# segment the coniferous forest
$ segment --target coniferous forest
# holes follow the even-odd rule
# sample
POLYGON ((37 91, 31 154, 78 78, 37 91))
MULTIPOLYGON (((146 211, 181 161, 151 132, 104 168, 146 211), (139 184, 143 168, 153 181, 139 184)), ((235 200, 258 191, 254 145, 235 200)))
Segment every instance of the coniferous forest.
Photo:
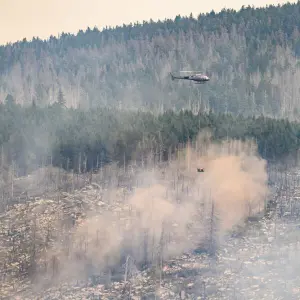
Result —
POLYGON ((57 102, 53 105, 46 107, 39 107, 35 105, 24 107, 9 101, 0 105, 0 143, 2 159, 9 165, 13 163, 19 175, 25 175, 43 166, 52 165, 77 172, 93 171, 110 162, 118 162, 120 166, 133 160, 140 162, 151 152, 160 161, 168 160, 169 155, 175 152, 179 146, 195 139, 200 131, 209 130, 216 141, 227 139, 252 139, 257 143, 259 155, 270 162, 274 162, 290 155, 296 159, 300 142, 300 124, 284 119, 278 120, 262 116, 256 117, 245 117, 222 113, 202 112, 194 114, 190 111, 184 111, 178 112, 168 111, 157 116, 149 112, 136 112, 105 108, 99 108, 86 111, 78 109, 68 109, 57 102))
POLYGON ((168 19, 155 22, 146 22, 126 25, 100 30, 94 27, 79 31, 76 35, 63 33, 58 38, 51 36, 47 41, 35 38, 31 41, 22 41, 0 47, 0 98, 3 102, 7 96, 12 97, 21 105, 30 105, 34 102, 41 107, 54 103, 60 95, 64 95, 65 104, 69 107, 94 108, 99 106, 106 107, 118 107, 122 109, 141 109, 159 113, 172 109, 184 108, 199 111, 231 112, 237 114, 277 117, 300 118, 298 105, 300 93, 298 86, 300 75, 298 59, 300 54, 300 2, 293 4, 260 8, 244 7, 238 11, 225 9, 218 13, 213 12, 185 17, 178 15, 172 20, 168 19), (169 71, 176 73, 181 70, 195 70, 207 73, 211 78, 211 83, 199 87, 186 82, 171 82, 169 71))
POLYGON ((81 30, 75 35, 63 33, 57 38, 52 36, 47 41, 35 38, 31 41, 22 41, 0 47, 0 65, 1 135, 2 155, 9 164, 15 163, 22 175, 37 167, 49 163, 69 169, 80 170, 98 168, 100 164, 112 161, 122 162, 141 158, 142 153, 151 150, 165 159, 179 144, 195 137, 200 129, 210 128, 217 139, 226 137, 241 138, 254 138, 257 142, 260 155, 269 160, 274 160, 296 151, 299 143, 298 107, 300 92, 298 85, 300 71, 298 61, 300 53, 300 2, 293 4, 260 8, 244 7, 238 11, 224 9, 219 13, 214 12, 186 17, 178 16, 173 20, 137 23, 114 28, 81 30), (189 82, 173 81, 168 73, 191 69, 203 71, 211 77, 211 82, 199 86, 189 82))

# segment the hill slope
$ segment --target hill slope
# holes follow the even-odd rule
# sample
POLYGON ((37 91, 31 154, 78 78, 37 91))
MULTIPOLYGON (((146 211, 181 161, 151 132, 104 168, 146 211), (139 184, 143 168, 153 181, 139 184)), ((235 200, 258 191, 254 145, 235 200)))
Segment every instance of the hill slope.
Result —
POLYGON ((14 186, 23 186, 27 196, 14 205, 9 205, 0 215, 0 264, 1 268, 0 297, 4 299, 129 299, 179 299, 179 293, 185 290, 188 299, 250 299, 258 295, 265 299, 299 299, 299 270, 296 254, 299 248, 299 231, 297 223, 299 216, 299 172, 281 172, 276 167, 266 173, 264 161, 257 158, 245 143, 230 141, 222 144, 208 143, 206 150, 189 147, 189 151, 164 165, 157 164, 141 169, 133 166, 125 171, 113 165, 107 166, 90 178, 88 186, 84 178, 53 168, 45 168, 28 177, 18 179, 14 186), (266 218, 252 222, 245 221, 249 215, 262 212, 266 199, 278 206, 277 215, 265 206, 266 218), (201 174, 188 169, 201 161, 206 161, 206 172, 201 174), (266 183, 267 176, 273 181, 273 193, 266 183), (39 189, 38 194, 33 190, 33 186, 39 189), (45 195, 36 196, 44 190, 45 195))
POLYGON ((63 34, 58 38, 52 37, 46 41, 35 39, 31 42, 24 41, 0 47, 0 99, 4 100, 10 94, 18 103, 25 104, 35 102, 41 105, 52 103, 59 99, 69 106, 91 107, 101 105, 125 108, 142 108, 160 112, 165 109, 186 107, 205 110, 212 109, 217 111, 250 114, 265 114, 271 116, 298 118, 299 114, 297 107, 300 91, 297 85, 300 73, 298 65, 298 57, 300 53, 300 1, 296 4, 289 4, 256 9, 248 7, 239 11, 225 10, 217 14, 213 12, 204 15, 185 17, 178 16, 173 20, 168 20, 110 28, 100 31, 96 28, 79 31, 77 35, 63 34), (201 87, 185 82, 171 82, 168 72, 193 69, 207 72, 212 78, 211 82, 201 87))

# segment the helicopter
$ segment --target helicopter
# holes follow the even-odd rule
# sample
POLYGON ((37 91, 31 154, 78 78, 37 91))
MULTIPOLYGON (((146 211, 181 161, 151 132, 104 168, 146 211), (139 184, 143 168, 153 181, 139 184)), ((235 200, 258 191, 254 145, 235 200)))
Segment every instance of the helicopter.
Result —
POLYGON ((203 84, 209 81, 210 79, 207 75, 200 73, 199 73, 195 71, 181 71, 182 73, 186 72, 188 73, 192 73, 194 72, 195 74, 188 75, 182 76, 175 76, 171 73, 170 73, 172 80, 178 79, 189 80, 194 81, 195 84, 203 84))

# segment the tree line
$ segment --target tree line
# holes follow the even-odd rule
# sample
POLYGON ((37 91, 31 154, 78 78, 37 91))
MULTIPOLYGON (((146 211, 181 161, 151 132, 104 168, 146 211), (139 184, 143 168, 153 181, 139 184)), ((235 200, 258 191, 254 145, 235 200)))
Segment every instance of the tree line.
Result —
POLYGON ((126 164, 133 160, 140 162, 146 159, 150 152, 155 159, 166 160, 177 150, 179 146, 195 139, 200 131, 209 130, 216 141, 228 138, 235 139, 253 139, 257 142, 259 155, 270 161, 275 161, 290 154, 296 155, 300 144, 300 124, 283 119, 278 120, 262 116, 258 117, 243 117, 230 114, 207 112, 199 112, 195 114, 191 111, 185 111, 175 112, 171 110, 158 115, 149 112, 137 111, 122 111, 117 109, 101 108, 87 110, 79 109, 69 109, 57 102, 46 107, 40 107, 36 105, 24 107, 8 100, 5 104, 0 104, 0 143, 2 168, 14 165, 17 174, 24 175, 42 166, 51 165, 78 172, 84 172, 97 169, 109 162, 117 162, 121 165, 126 164))

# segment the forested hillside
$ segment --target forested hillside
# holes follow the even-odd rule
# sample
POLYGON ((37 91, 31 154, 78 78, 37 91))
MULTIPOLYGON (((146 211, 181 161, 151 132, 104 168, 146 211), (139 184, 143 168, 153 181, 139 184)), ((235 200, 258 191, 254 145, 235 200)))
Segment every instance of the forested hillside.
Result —
POLYGON ((300 53, 300 1, 296 4, 289 4, 256 9, 244 6, 240 11, 224 10, 217 14, 213 12, 204 15, 184 17, 178 16, 173 20, 126 25, 101 31, 96 28, 79 31, 77 35, 63 33, 59 38, 51 37, 46 42, 36 38, 30 42, 24 41, 0 47, 0 98, 3 102, 8 97, 13 97, 18 103, 44 105, 55 102, 58 98, 68 106, 88 108, 99 106, 109 106, 124 109, 150 109, 158 113, 170 109, 190 108, 194 110, 241 113, 247 115, 262 114, 273 117, 299 118, 298 106, 300 94, 299 84, 300 72, 298 61, 300 53), (169 71, 184 70, 205 71, 211 78, 211 82, 200 86, 187 82, 170 81, 169 71))

